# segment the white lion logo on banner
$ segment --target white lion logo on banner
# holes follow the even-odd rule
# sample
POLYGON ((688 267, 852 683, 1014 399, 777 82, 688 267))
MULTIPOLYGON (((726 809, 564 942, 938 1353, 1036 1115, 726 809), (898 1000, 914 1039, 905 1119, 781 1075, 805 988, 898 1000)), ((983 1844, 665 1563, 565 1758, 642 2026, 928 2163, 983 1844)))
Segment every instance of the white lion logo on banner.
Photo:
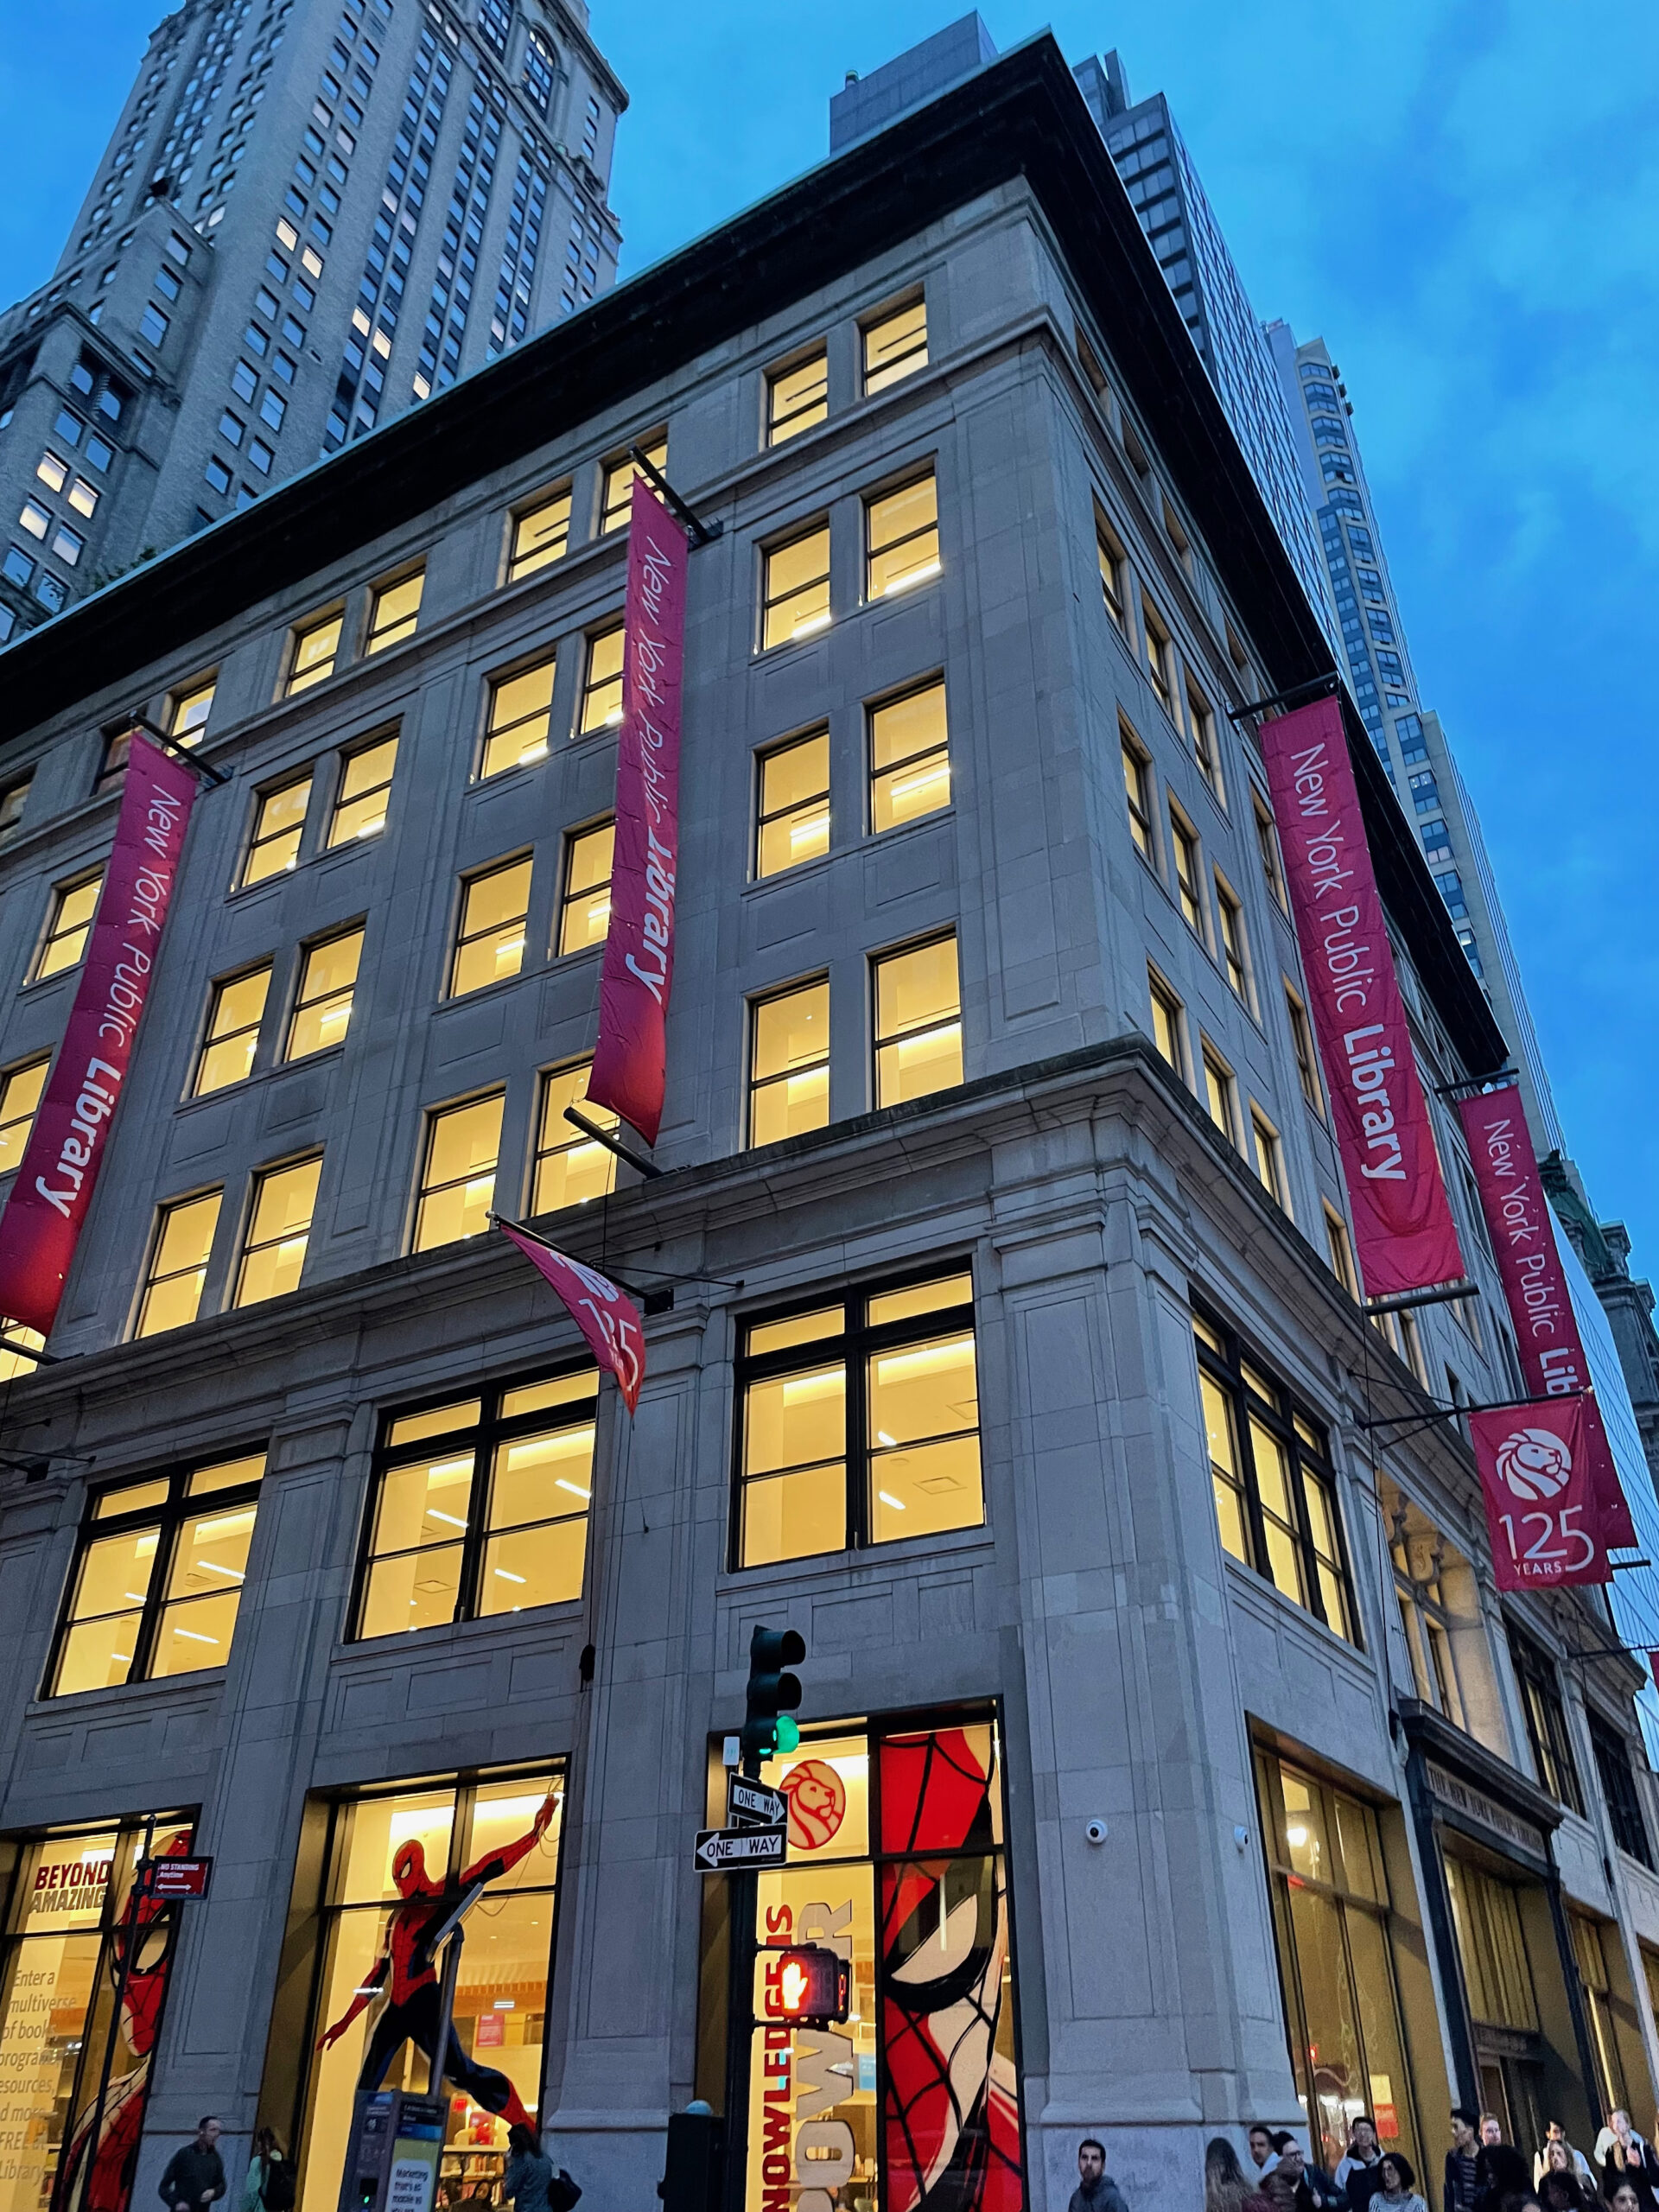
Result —
POLYGON ((1537 1427, 1512 1432, 1497 1448, 1497 1463, 1499 1472, 1514 1496, 1529 1502, 1554 1497, 1567 1485, 1573 1473, 1573 1457, 1562 1440, 1553 1431, 1537 1427))

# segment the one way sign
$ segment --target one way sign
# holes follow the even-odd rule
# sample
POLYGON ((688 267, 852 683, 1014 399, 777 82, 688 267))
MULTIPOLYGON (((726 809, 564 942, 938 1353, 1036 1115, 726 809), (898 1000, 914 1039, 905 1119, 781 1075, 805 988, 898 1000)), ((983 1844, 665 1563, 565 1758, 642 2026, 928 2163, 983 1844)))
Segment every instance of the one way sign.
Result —
POLYGON ((738 1830, 728 1828, 698 1832, 694 1855, 694 1867, 700 1872, 721 1872, 729 1869, 779 1869, 786 1865, 786 1829, 777 1828, 738 1830))
POLYGON ((760 1782, 734 1774, 728 1778, 728 1818, 732 1826, 767 1828, 784 1828, 787 1820, 787 1805, 782 1792, 760 1782))

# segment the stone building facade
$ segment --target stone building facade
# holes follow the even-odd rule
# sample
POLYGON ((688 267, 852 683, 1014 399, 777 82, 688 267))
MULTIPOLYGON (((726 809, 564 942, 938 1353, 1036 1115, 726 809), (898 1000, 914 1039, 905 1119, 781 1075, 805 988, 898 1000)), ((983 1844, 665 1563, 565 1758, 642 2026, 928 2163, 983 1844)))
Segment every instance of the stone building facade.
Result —
MULTIPOLYGON (((204 2109, 225 2116, 234 2176, 259 2123, 298 2144, 307 2206, 332 2202, 399 1865, 459 1870, 529 1840, 468 1927, 446 2180, 494 2185, 511 2094, 532 2110, 599 2212, 651 2201, 670 2110, 723 2088, 728 1897, 692 1868, 759 1623, 799 1627, 809 1646, 791 1865, 760 1891, 767 1922, 847 1947, 857 2017, 756 2076, 747 2207, 968 2202, 1063 2207, 1090 2133, 1138 2212, 1193 2202, 1206 2138, 1264 2117, 1333 2146, 1358 2108, 1432 2170, 1454 2094, 1590 2142, 1607 2105, 1652 2106, 1653 1785, 1599 1602, 1498 1597, 1466 1443, 1424 1403, 1513 1393, 1513 1347, 1448 1114, 1434 1119, 1476 1297, 1380 1323, 1350 1293, 1344 1207, 1251 723, 1227 711, 1317 677, 1329 654, 1078 89, 1049 39, 1012 54, 487 370, 10 650, 0 733, 0 1128, 11 1149, 67 1014, 87 888, 111 841, 121 766, 103 732, 194 702, 204 788, 133 1073, 46 1364, 13 1355, 0 1497, 8 2158, 0 2205, 37 2212, 61 2145, 100 2084, 148 2076, 136 2202, 204 2109), (679 947, 658 1177, 617 1168, 562 1120, 594 1042, 626 537, 614 520, 634 444, 721 533, 690 556, 679 947), (153 2045, 101 2056, 112 1922, 135 1857, 185 1842, 213 1857, 209 1897, 177 1907, 153 2045), (492 1204, 648 1291, 648 1379, 631 1421, 537 1276, 484 1223, 492 1204), (760 2082, 786 2071, 792 2103, 766 2142, 760 2082), (418 572, 413 620, 385 606, 418 572)), ((1356 718, 1351 747, 1430 1085, 1496 1065, 1503 1043, 1356 718)))

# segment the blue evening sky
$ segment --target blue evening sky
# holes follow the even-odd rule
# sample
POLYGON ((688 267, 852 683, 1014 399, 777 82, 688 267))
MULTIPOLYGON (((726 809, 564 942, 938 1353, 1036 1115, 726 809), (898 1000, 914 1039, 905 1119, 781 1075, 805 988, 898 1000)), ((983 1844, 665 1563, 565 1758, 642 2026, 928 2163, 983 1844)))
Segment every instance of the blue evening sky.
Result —
MULTIPOLYGON (((1656 805, 1648 653, 1659 588, 1659 13, 1649 0, 1151 0, 1107 7, 1058 0, 1047 16, 1069 59, 1117 45, 1135 93, 1168 93, 1258 311, 1326 338, 1345 376, 1425 701, 1441 713, 1484 819, 1570 1145, 1601 1212, 1629 1221, 1637 1268, 1659 1272, 1659 1123, 1649 1124, 1659 1071, 1655 1018, 1656 805)), ((593 30, 632 92, 613 179, 626 237, 625 276, 814 163, 827 149, 826 100, 850 67, 865 73, 961 12, 951 0, 852 0, 797 13, 770 0, 593 0, 593 30)), ((46 277, 163 0, 54 0, 48 9, 10 7, 0 54, 0 127, 12 149, 0 205, 0 298, 13 299, 46 277)), ((1043 12, 987 0, 989 29, 1004 48, 1043 26, 1043 12)))

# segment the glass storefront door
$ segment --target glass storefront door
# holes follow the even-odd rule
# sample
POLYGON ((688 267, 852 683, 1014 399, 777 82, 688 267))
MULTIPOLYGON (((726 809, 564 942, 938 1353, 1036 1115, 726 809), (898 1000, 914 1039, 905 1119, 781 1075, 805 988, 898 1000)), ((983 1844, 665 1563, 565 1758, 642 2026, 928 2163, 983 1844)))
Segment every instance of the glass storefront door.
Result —
POLYGON ((466 1920, 444 2082, 449 2101, 437 2202, 499 2205, 509 2126, 535 2118, 540 2101, 563 1781, 556 1768, 462 1783, 445 1782, 359 1796, 334 1806, 320 1918, 321 1979, 309 2044, 331 2038, 311 2060, 300 2133, 301 2203, 332 2207, 337 2196, 358 2088, 426 2090, 437 2017, 441 1962, 426 1958, 420 1940, 479 1876, 489 1885, 466 1920))
POLYGON ((58 1832, 22 1847, 15 1872, 0 1961, 0 2212, 126 2212, 181 1908, 134 1897, 133 1878, 144 1859, 189 1850, 194 1823, 177 1815, 157 1815, 118 1827, 58 1832))

